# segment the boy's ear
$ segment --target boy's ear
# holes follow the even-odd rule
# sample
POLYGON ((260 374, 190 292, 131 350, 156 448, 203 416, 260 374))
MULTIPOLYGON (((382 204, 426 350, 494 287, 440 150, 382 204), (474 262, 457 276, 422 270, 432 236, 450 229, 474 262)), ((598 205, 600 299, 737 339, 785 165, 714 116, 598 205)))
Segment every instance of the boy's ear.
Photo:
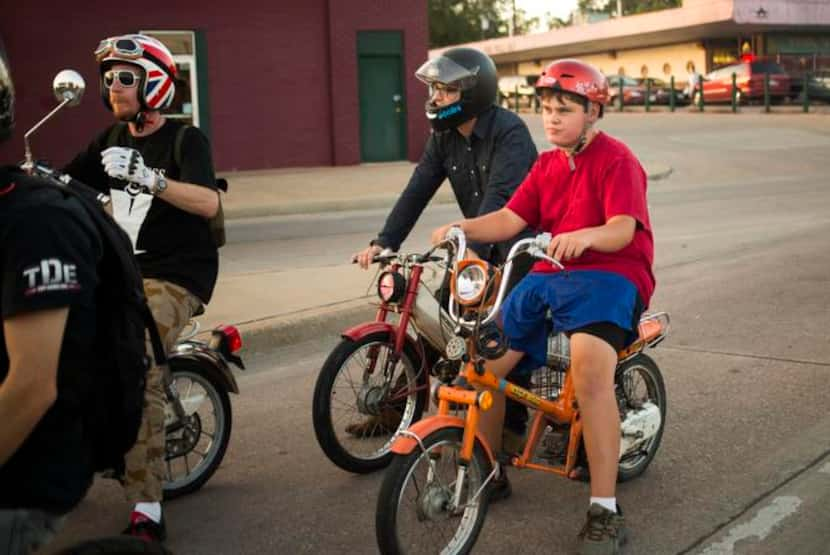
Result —
POLYGON ((600 111, 601 105, 596 102, 589 102, 588 111, 588 118, 590 123, 593 124, 597 122, 600 116, 600 111))

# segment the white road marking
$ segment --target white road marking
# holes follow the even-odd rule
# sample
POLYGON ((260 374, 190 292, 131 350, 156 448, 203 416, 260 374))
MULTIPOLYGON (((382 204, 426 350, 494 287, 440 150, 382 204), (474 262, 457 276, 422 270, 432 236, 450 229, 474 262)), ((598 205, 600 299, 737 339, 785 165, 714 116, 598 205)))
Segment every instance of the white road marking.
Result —
POLYGON ((802 502, 800 498, 793 496, 775 497, 769 505, 759 510, 751 521, 736 526, 730 530, 728 536, 718 543, 710 545, 700 555, 732 555, 736 544, 740 541, 748 538, 757 537, 759 541, 764 540, 774 527, 789 516, 795 513, 802 502))

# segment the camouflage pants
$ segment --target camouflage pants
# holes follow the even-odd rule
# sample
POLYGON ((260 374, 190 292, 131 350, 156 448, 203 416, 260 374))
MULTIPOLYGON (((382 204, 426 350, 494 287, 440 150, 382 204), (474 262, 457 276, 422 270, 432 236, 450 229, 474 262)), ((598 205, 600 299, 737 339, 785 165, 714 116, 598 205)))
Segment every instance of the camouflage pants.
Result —
POLYGON ((65 517, 54 515, 36 509, 0 509, 0 553, 7 555, 26 555, 41 548, 51 540, 65 521, 65 517))
MULTIPOLYGON (((153 364, 147 375, 142 422, 136 443, 125 457, 124 487, 127 500, 132 503, 143 502, 157 502, 162 500, 162 485, 165 474, 165 418, 164 367, 153 364)), ((166 352, 169 352, 188 321, 201 304, 200 300, 182 287, 160 279, 144 279, 144 290, 166 352)), ((152 354, 153 350, 148 337, 147 352, 152 354)))

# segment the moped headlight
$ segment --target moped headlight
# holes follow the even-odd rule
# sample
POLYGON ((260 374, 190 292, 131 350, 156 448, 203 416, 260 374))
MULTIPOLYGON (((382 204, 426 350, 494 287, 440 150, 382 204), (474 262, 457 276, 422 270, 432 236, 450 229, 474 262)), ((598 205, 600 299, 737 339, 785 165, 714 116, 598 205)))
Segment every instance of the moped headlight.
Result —
POLYGON ((463 305, 469 305, 474 304, 480 301, 487 287, 488 275, 486 263, 479 261, 462 261, 468 263, 458 269, 454 283, 453 293, 457 301, 463 305))
POLYGON ((400 273, 392 271, 382 272, 378 280, 377 292, 380 299, 387 303, 397 303, 403 298, 406 288, 406 280, 400 273))

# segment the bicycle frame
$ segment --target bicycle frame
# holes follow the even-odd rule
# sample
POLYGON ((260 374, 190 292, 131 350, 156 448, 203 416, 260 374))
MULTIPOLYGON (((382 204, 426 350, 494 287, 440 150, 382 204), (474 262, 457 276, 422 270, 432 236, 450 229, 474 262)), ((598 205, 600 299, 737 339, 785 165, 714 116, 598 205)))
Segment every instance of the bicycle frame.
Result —
MULTIPOLYGON (((412 426, 408 432, 400 435, 391 448, 396 454, 408 454, 419 445, 420 440, 440 428, 451 427, 463 428, 464 432, 459 458, 464 463, 469 463, 472 459, 475 438, 479 439, 488 457, 495 466, 497 460, 491 447, 477 428, 481 410, 488 410, 493 401, 482 394, 489 391, 501 391, 507 397, 536 410, 523 452, 510 460, 512 466, 542 471, 574 479, 579 478, 575 470, 582 434, 582 424, 579 414, 570 368, 565 371, 565 378, 561 391, 555 400, 547 400, 521 387, 499 378, 486 369, 480 375, 476 369, 477 354, 473 352, 461 373, 470 385, 479 386, 480 390, 471 390, 455 385, 438 387, 434 393, 434 397, 438 404, 437 415, 422 420, 412 426), (546 425, 546 421, 569 425, 569 441, 564 465, 548 465, 531 462, 546 425), (466 417, 462 419, 450 415, 451 404, 467 405, 466 417)), ((668 331, 669 321, 667 315, 659 312, 640 322, 638 340, 628 348, 618 353, 618 364, 640 353, 648 346, 654 346, 664 339, 668 331)))
MULTIPOLYGON (((421 358, 421 368, 417 370, 427 372, 427 385, 409 389, 388 399, 393 400, 407 397, 411 392, 429 388, 429 376, 425 360, 425 350, 419 341, 412 338, 407 332, 410 323, 423 269, 421 265, 416 264, 411 267, 406 290, 403 300, 395 306, 382 300, 377 311, 375 320, 356 325, 344 331, 342 337, 357 341, 365 336, 378 331, 384 331, 388 333, 394 345, 394 354, 399 359, 402 355, 405 344, 409 342, 419 354, 421 358), (392 312, 400 313, 400 320, 396 323, 391 323, 386 320, 392 312)), ((368 374, 375 374, 379 349, 375 348, 369 352, 369 359, 366 370, 368 374)), ((396 262, 390 266, 390 271, 396 272, 401 268, 401 264, 396 262)), ((387 364, 394 364, 395 360, 387 359, 387 364)))

